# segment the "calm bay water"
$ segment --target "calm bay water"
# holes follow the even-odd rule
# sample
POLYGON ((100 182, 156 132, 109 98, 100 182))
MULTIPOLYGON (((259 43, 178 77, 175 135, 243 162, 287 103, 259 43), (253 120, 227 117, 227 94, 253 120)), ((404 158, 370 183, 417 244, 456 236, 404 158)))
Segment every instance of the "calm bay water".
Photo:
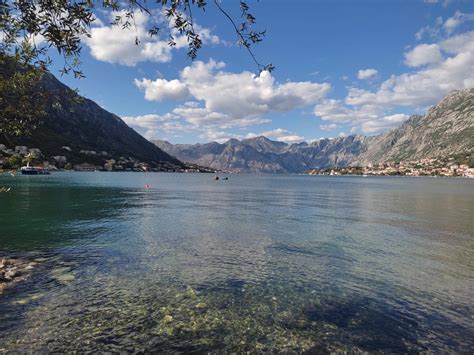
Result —
POLYGON ((213 175, 116 173, 57 173, 49 176, 0 176, 0 186, 12 186, 12 192, 0 194, 0 256, 18 257, 39 262, 30 277, 8 289, 0 297, 0 351, 174 351, 178 352, 233 351, 365 351, 404 352, 447 351, 474 352, 474 181, 460 179, 230 175, 229 181, 213 181, 213 175))

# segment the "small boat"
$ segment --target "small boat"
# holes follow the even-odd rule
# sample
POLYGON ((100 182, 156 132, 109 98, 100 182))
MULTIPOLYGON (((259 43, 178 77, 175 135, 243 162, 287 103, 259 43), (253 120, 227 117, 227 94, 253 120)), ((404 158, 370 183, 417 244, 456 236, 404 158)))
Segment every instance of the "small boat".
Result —
POLYGON ((27 162, 27 166, 23 166, 20 170, 23 175, 49 175, 50 173, 50 172, 40 167, 33 167, 29 166, 29 162, 27 162))

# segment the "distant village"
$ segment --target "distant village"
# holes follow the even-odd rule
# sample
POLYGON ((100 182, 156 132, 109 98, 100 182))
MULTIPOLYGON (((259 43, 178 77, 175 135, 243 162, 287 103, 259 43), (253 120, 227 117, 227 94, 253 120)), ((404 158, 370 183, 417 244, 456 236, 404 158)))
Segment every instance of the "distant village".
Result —
MULTIPOLYGON (((215 173, 217 170, 187 163, 185 167, 164 162, 156 167, 129 157, 123 157, 113 160, 106 151, 98 152, 87 150, 80 150, 79 155, 84 157, 85 162, 77 163, 69 162, 66 155, 72 151, 71 147, 63 146, 65 155, 58 155, 46 158, 39 149, 22 146, 17 146, 13 148, 9 148, 0 143, 0 170, 15 170, 28 163, 39 166, 50 171, 66 170, 79 171, 120 171, 153 172, 164 171, 190 173, 215 173), (104 164, 94 164, 89 161, 100 161, 104 164)), ((470 163, 462 163, 458 158, 452 157, 445 159, 425 159, 394 162, 369 164, 363 167, 335 167, 323 169, 314 169, 304 172, 309 175, 328 175, 332 176, 343 175, 398 176, 432 176, 455 177, 474 178, 474 165, 472 159, 462 159, 463 162, 469 160, 470 163)))
POLYGON ((366 167, 338 167, 318 170, 309 170, 305 174, 314 175, 367 175, 384 176, 431 176, 454 177, 474 178, 474 166, 464 163, 459 163, 459 159, 453 157, 446 159, 425 159, 373 164, 369 163, 366 167))
POLYGON ((49 171, 67 170, 78 171, 124 171, 147 172, 157 172, 161 171, 191 173, 214 173, 216 170, 191 164, 187 164, 183 167, 166 162, 160 162, 157 166, 153 166, 147 163, 128 157, 121 157, 117 159, 112 159, 106 151, 99 152, 88 150, 80 150, 78 155, 83 157, 84 162, 78 163, 69 162, 67 157, 68 153, 72 153, 72 149, 66 145, 61 148, 65 152, 64 155, 58 155, 50 157, 45 157, 42 153, 40 149, 23 146, 16 146, 13 148, 8 148, 4 144, 0 144, 0 170, 15 170, 28 163, 41 167, 49 171), (101 164, 91 162, 104 162, 101 164))

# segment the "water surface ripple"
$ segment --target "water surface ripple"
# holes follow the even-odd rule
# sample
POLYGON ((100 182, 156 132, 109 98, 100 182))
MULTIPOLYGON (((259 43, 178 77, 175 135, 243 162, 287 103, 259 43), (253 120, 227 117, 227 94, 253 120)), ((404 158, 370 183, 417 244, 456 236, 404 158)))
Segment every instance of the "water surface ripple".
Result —
POLYGON ((203 352, 255 351, 270 352, 472 352, 474 348, 474 181, 458 179, 231 175, 229 181, 214 181, 212 175, 116 173, 58 173, 42 177, 0 177, 0 186, 12 186, 12 192, 0 194, 0 256, 21 258, 38 262, 30 277, 7 289, 0 297, 0 352, 130 351, 203 352))

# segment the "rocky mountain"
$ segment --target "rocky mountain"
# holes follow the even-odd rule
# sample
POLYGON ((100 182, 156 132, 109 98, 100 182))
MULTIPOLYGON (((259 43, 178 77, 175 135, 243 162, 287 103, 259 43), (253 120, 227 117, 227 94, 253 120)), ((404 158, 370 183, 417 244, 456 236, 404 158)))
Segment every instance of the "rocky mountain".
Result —
POLYGON ((362 164, 371 161, 397 161, 411 159, 415 160, 425 158, 444 157, 474 150, 474 88, 466 90, 452 91, 436 105, 430 108, 425 116, 414 115, 396 129, 371 138, 366 151, 359 159, 362 164))
POLYGON ((311 143, 304 143, 289 144, 272 141, 265 137, 240 140, 232 139, 222 144, 215 142, 194 145, 180 144, 174 145, 165 141, 152 141, 160 148, 181 160, 228 171, 270 173, 298 173, 311 169, 318 169, 337 166, 351 166, 382 162, 445 157, 474 150, 474 88, 452 92, 422 116, 417 115, 413 116, 397 128, 379 135, 368 137, 357 135, 315 141, 311 143))
POLYGON ((109 159, 133 160, 149 164, 153 167, 165 170, 172 170, 183 166, 182 162, 166 153, 143 137, 131 128, 119 117, 103 109, 93 101, 79 96, 71 89, 60 82, 52 74, 44 74, 40 88, 54 92, 59 92, 62 98, 78 98, 61 100, 48 108, 45 120, 30 136, 10 137, 0 136, 0 143, 7 147, 24 146, 39 149, 44 157, 62 156, 70 163, 88 163, 100 165, 109 159))

